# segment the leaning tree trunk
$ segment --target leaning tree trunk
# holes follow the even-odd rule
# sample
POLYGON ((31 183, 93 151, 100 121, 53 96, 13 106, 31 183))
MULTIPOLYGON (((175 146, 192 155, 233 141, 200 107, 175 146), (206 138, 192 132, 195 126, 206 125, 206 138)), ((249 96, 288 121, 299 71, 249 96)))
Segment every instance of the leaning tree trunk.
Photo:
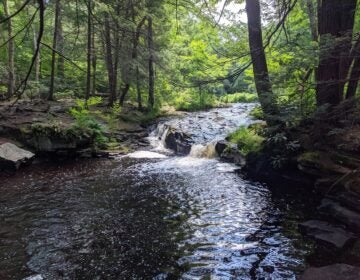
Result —
POLYGON ((322 0, 318 8, 318 27, 320 38, 320 51, 319 64, 316 73, 317 86, 316 87, 316 97, 318 106, 326 104, 335 105, 339 104, 343 99, 343 94, 344 86, 350 65, 349 58, 354 21, 354 16, 356 4, 356 0, 322 0))
POLYGON ((125 99, 126 96, 130 88, 130 84, 128 83, 126 83, 123 88, 119 99, 119 105, 122 106, 123 106, 125 99))
POLYGON ((273 123, 273 118, 278 112, 277 106, 275 101, 275 97, 273 93, 271 83, 269 77, 268 70, 264 48, 262 38, 261 17, 259 0, 246 0, 246 10, 248 18, 248 28, 249 42, 252 62, 253 66, 254 78, 257 91, 259 98, 260 103, 267 120, 273 123))
POLYGON ((149 66, 149 90, 148 103, 150 108, 154 108, 155 98, 154 96, 155 92, 155 81, 154 60, 154 55, 153 53, 154 51, 153 34, 152 19, 149 15, 148 18, 148 38, 149 58, 149 62, 148 60, 149 66))
POLYGON ((340 59, 339 72, 340 70, 339 78, 340 82, 339 86, 339 90, 341 94, 343 100, 344 94, 344 89, 349 72, 352 60, 351 55, 351 51, 353 35, 354 24, 355 18, 355 13, 357 0, 342 0, 341 3, 342 4, 341 11, 341 26, 342 32, 341 30, 340 51, 341 49, 340 55, 340 59))
POLYGON ((346 95, 346 99, 349 99, 355 97, 358 85, 358 82, 360 78, 360 37, 359 37, 351 52, 351 56, 353 59, 353 65, 351 71, 349 75, 349 80, 346 95))
MULTIPOLYGON (((12 20, 13 19, 9 18, 7 24, 8 42, 7 46, 8 54, 8 77, 7 94, 7 98, 11 98, 13 96, 15 89, 15 68, 14 61, 15 49, 14 45, 13 34, 12 20)), ((8 4, 8 0, 4 0, 3 4, 4 8, 5 17, 8 18, 10 15, 8 4)))
POLYGON ((59 18, 61 6, 60 5, 60 0, 56 0, 55 5, 55 23, 53 37, 52 54, 51 69, 50 88, 48 98, 48 100, 53 100, 54 91, 55 77, 56 54, 59 26, 59 22, 60 16, 59 18))

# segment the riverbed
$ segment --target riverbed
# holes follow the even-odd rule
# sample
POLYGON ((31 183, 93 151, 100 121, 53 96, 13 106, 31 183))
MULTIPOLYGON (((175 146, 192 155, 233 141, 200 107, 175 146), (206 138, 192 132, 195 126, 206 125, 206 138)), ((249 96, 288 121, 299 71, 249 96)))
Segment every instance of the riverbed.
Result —
POLYGON ((253 121, 247 116, 254 104, 236 104, 231 107, 211 110, 206 112, 189 113, 181 117, 162 120, 149 136, 149 146, 128 155, 107 159, 80 160, 72 162, 38 164, 21 171, 14 177, 3 177, 0 189, 0 279, 184 279, 294 279, 304 270, 306 263, 305 259, 311 250, 311 244, 304 240, 298 231, 297 224, 302 220, 308 207, 299 193, 280 191, 257 182, 246 180, 237 166, 219 161, 214 154, 205 149, 241 125, 247 125, 253 121), (189 156, 176 156, 165 147, 163 141, 164 125, 170 125, 190 134, 195 143, 189 156))

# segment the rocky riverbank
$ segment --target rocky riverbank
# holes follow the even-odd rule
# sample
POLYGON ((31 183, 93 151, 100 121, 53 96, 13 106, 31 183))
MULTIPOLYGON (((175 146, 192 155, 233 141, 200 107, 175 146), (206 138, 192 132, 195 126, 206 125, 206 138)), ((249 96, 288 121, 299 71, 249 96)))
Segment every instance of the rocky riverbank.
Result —
POLYGON ((24 164, 30 163, 33 158, 47 158, 62 159, 78 157, 95 157, 126 153, 148 144, 145 138, 148 134, 147 126, 137 122, 122 121, 119 117, 115 125, 110 126, 105 117, 97 116, 93 118, 97 121, 88 126, 79 124, 75 118, 68 112, 77 105, 71 100, 67 100, 59 102, 47 102, 40 100, 34 101, 20 101, 14 105, 10 103, 2 103, 0 106, 0 145, 0 170, 8 169, 15 170, 24 164), (99 142, 99 135, 96 129, 101 129, 101 137, 107 140, 99 142), (30 152, 34 156, 28 156, 30 152))
POLYGON ((309 257, 309 264, 318 267, 325 266, 319 270, 310 268, 302 279, 343 279, 347 273, 350 279, 359 279, 359 269, 351 266, 360 266, 360 142, 360 130, 359 113, 357 108, 347 108, 347 103, 338 108, 334 108, 330 113, 319 113, 292 128, 283 128, 279 133, 275 133, 267 140, 261 153, 248 155, 244 170, 250 178, 268 183, 273 186, 282 186, 289 189, 305 188, 309 190, 309 195, 318 199, 318 205, 309 219, 298 225, 303 233, 316 241, 315 251, 313 255, 309 257), (315 278, 319 275, 333 275, 329 278, 323 277, 315 278), (289 151, 288 146, 297 148, 289 151), (334 261, 340 263, 334 265, 334 261))

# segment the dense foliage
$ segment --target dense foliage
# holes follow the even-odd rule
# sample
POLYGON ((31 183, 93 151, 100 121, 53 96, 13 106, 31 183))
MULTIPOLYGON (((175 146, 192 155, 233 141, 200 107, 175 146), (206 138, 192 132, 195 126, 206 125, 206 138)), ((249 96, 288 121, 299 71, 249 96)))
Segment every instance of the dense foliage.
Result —
POLYGON ((195 110, 217 106, 229 102, 251 102, 257 100, 257 93, 267 121, 275 122, 295 123, 308 116, 321 107, 336 105, 346 98, 353 98, 356 94, 360 70, 357 52, 359 46, 357 1, 271 0, 257 1, 162 1, 116 1, 94 0, 65 2, 60 0, 35 1, 5 0, 0 7, 0 47, 0 94, 2 99, 37 98, 49 99, 78 98, 87 100, 92 96, 105 96, 111 106, 118 102, 122 106, 137 106, 139 110, 172 106, 180 110, 195 110), (334 18, 333 22, 326 19, 334 18))

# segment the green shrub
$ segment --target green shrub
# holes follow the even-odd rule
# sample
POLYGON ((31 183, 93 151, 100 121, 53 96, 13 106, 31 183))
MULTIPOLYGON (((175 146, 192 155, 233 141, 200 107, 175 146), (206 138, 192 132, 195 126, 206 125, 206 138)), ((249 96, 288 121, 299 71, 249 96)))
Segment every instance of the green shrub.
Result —
POLYGON ((173 102, 172 103, 176 110, 185 111, 197 111, 201 110, 208 109, 220 106, 220 103, 215 96, 215 95, 207 93, 202 93, 201 95, 198 93, 186 91, 181 93, 180 93, 175 97, 173 102))
POLYGON ((249 93, 243 92, 245 93, 237 93, 224 95, 220 97, 220 101, 224 103, 250 103, 258 101, 258 98, 256 94, 249 93))
POLYGON ((73 129, 78 129, 86 132, 90 134, 94 141, 95 145, 100 147, 104 147, 108 140, 105 136, 105 130, 103 126, 99 123, 91 113, 88 108, 92 106, 100 104, 102 101, 101 97, 93 97, 86 101, 78 99, 76 102, 77 106, 70 109, 70 114, 75 118, 76 122, 73 129))
POLYGON ((250 113, 248 114, 252 117, 256 119, 263 120, 264 120, 264 114, 262 109, 261 106, 257 106, 253 109, 252 109, 250 113))
POLYGON ((229 141, 237 145, 241 153, 245 156, 251 152, 255 153, 260 151, 262 147, 264 140, 264 138, 256 133, 254 130, 249 129, 245 127, 241 127, 232 133, 228 136, 229 141))

